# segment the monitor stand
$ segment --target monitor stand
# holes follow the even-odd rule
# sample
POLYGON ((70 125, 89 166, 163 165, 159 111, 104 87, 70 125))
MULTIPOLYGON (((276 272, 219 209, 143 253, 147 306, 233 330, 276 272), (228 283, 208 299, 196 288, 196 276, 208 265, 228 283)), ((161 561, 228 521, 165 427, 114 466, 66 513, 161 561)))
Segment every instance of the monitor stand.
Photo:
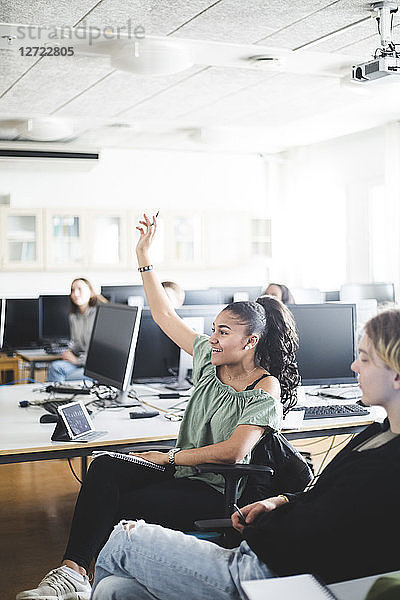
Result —
POLYGON ((116 404, 127 408, 137 406, 143 406, 135 392, 127 390, 125 391, 119 391, 117 396, 114 400, 116 404))
POLYGON ((187 380, 188 373, 192 368, 192 356, 188 354, 188 353, 181 349, 180 354, 178 374, 178 378, 177 382, 165 385, 166 388, 181 391, 189 390, 192 386, 187 380))

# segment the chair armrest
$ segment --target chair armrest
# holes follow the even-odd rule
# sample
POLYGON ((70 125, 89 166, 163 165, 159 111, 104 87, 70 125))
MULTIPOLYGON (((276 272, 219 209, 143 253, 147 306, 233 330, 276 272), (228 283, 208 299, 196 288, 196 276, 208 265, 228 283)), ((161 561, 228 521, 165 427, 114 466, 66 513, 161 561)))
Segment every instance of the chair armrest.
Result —
POLYGON ((239 484, 240 479, 253 473, 260 472, 266 473, 272 476, 274 472, 271 467, 264 465, 240 464, 242 463, 230 464, 204 463, 193 467, 199 473, 213 473, 221 475, 224 479, 224 512, 226 517, 229 517, 235 511, 233 505, 237 500, 239 484))
POLYGON ((195 466, 194 469, 199 473, 213 473, 220 474, 227 477, 232 476, 242 477, 257 472, 264 472, 273 475, 274 471, 271 467, 264 465, 243 464, 239 463, 233 464, 204 463, 195 466))

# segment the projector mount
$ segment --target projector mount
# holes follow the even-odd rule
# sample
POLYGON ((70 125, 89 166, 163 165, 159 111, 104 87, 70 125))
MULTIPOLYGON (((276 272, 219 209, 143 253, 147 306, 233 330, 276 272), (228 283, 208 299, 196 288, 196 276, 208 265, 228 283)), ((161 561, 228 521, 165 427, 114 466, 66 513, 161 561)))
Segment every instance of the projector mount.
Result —
POLYGON ((400 44, 396 44, 392 41, 393 25, 393 16, 398 10, 398 3, 396 2, 383 0, 379 2, 375 2, 371 4, 371 10, 375 15, 377 23, 378 31, 381 41, 381 48, 377 48, 375 52, 375 58, 382 57, 387 57, 400 58, 400 52, 396 51, 396 47, 400 44))

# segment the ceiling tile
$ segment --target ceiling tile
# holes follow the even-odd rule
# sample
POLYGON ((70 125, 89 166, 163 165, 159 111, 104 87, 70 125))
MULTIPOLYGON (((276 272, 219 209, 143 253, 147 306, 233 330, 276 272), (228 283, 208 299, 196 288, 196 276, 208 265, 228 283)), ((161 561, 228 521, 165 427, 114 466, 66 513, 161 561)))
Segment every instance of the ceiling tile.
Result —
POLYGON ((326 7, 312 14, 306 18, 268 36, 262 43, 274 46, 294 49, 343 27, 351 23, 353 23, 368 16, 365 3, 358 0, 342 0, 331 3, 326 7))
POLYGON ((0 5, 0 21, 10 23, 56 26, 67 25, 73 25, 88 12, 91 8, 98 3, 94 0, 46 0, 46 3, 41 0, 3 0, 0 5))
POLYGON ((155 115, 163 115, 164 119, 176 118, 200 107, 211 105, 219 101, 221 97, 225 97, 235 93, 239 90, 256 84, 265 78, 265 74, 255 71, 244 69, 235 69, 234 74, 231 69, 218 68, 214 67, 206 70, 174 87, 141 104, 124 113, 129 118, 151 118, 155 115))
POLYGON ((37 65, 22 78, 0 101, 0 111, 26 114, 35 113, 50 113, 64 103, 109 73, 111 69, 107 59, 98 59, 94 61, 85 57, 46 57, 40 60, 37 65))
POLYGON ((310 0, 306 2, 298 0, 271 0, 267 2, 263 0, 246 0, 246 2, 239 2, 235 0, 223 0, 180 29, 177 35, 181 37, 222 41, 233 43, 252 43, 271 35, 276 30, 291 24, 292 22, 302 18, 328 4, 328 0, 310 0))
POLYGON ((89 14, 86 20, 87 25, 101 27, 128 27, 128 18, 133 29, 138 26, 142 26, 148 35, 167 35, 206 9, 216 1, 214 0, 174 0, 163 1, 157 0, 130 0, 126 1, 116 0, 104 0, 89 14))
POLYGON ((115 71, 110 77, 87 90, 84 94, 74 99, 57 111, 57 115, 89 116, 94 114, 100 117, 111 117, 129 109, 135 105, 145 101, 191 77, 203 67, 194 67, 185 72, 161 77, 140 76, 119 71, 115 71))

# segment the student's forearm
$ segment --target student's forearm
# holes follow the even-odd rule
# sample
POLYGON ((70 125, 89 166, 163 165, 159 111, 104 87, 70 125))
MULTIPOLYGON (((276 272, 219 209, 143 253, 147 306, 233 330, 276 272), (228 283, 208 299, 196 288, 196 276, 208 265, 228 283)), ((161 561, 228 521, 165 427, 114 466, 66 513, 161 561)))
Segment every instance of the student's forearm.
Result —
MULTIPOLYGON (((154 270, 141 272, 143 284, 149 306, 153 317, 156 322, 159 322, 164 317, 175 313, 174 309, 157 275, 154 270)), ((144 267, 152 264, 149 253, 142 251, 137 253, 138 267, 144 267)))
POLYGON ((240 450, 233 448, 226 442, 220 442, 220 443, 193 449, 185 449, 180 451, 175 454, 175 464, 185 466, 193 466, 204 463, 229 464, 233 464, 240 461, 245 455, 240 450))

